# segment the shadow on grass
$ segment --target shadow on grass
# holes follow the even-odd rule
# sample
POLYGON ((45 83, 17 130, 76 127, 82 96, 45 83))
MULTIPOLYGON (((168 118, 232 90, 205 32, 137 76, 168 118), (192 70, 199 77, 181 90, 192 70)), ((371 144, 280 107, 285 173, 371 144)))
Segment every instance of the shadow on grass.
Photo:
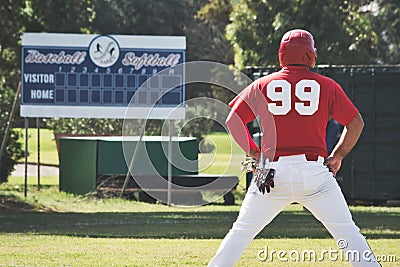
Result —
POLYGON ((4 212, 24 212, 37 210, 38 207, 22 201, 17 198, 13 196, 8 196, 0 195, 0 215, 4 212))
MULTIPOLYGON (((39 209, 11 197, 0 196, 0 233, 25 233, 90 237, 127 238, 195 238, 200 239, 223 238, 228 231, 237 216, 238 212, 210 212, 196 211, 190 212, 186 211, 178 212, 174 211, 168 212, 132 212, 114 213, 110 212, 92 213, 68 213, 39 209)), ((259 234, 257 238, 331 238, 323 226, 307 211, 283 211, 274 221, 259 234)), ((400 238, 399 214, 390 212, 371 213, 367 212, 353 212, 354 219, 367 237, 377 239, 381 238, 392 239, 400 238)))

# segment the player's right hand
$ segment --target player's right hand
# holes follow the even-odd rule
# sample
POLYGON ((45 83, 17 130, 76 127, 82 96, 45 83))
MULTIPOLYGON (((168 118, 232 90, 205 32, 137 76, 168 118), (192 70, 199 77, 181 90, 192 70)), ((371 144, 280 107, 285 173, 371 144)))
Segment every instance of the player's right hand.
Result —
POLYGON ((335 177, 341 166, 342 159, 334 156, 330 156, 324 160, 324 165, 328 167, 331 172, 332 172, 334 177, 335 177))
POLYGON ((251 149, 248 155, 250 155, 248 156, 258 161, 260 160, 260 157, 261 153, 259 148, 258 147, 256 148, 251 149))

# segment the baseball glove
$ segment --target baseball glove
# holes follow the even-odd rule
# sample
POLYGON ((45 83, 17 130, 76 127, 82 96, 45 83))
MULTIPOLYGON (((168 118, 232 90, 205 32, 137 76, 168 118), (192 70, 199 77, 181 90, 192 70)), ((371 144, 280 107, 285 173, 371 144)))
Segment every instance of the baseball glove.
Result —
POLYGON ((254 174, 255 176, 255 181, 258 188, 261 193, 265 194, 265 191, 270 194, 271 188, 274 188, 274 181, 275 169, 269 168, 271 169, 257 167, 254 174))
POLYGON ((247 156, 246 160, 241 162, 242 167, 241 168, 242 171, 249 172, 253 172, 256 184, 260 192, 261 192, 265 195, 265 191, 270 194, 271 188, 274 188, 274 176, 276 171, 272 168, 265 168, 261 162, 261 164, 256 160, 252 158, 248 157, 247 156))

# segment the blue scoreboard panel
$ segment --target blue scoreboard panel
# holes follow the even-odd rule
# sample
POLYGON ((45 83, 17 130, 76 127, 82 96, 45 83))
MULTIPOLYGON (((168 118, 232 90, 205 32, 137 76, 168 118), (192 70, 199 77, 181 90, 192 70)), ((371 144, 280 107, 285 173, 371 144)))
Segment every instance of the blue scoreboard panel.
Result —
POLYGON ((186 41, 184 36, 143 36, 109 35, 61 34, 53 33, 24 33, 22 37, 21 92, 21 117, 59 117, 82 118, 139 118, 162 119, 182 119, 185 115, 184 103, 185 97, 185 57, 186 41))

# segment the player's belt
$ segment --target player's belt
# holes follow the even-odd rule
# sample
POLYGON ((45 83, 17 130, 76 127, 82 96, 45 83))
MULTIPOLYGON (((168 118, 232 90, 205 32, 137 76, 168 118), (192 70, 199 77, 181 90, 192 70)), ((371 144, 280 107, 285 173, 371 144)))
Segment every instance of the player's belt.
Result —
MULTIPOLYGON (((305 154, 306 160, 309 161, 318 161, 319 155, 313 154, 305 154)), ((275 156, 273 159, 274 162, 278 161, 281 156, 275 156)), ((284 157, 283 155, 282 157, 284 157)))

